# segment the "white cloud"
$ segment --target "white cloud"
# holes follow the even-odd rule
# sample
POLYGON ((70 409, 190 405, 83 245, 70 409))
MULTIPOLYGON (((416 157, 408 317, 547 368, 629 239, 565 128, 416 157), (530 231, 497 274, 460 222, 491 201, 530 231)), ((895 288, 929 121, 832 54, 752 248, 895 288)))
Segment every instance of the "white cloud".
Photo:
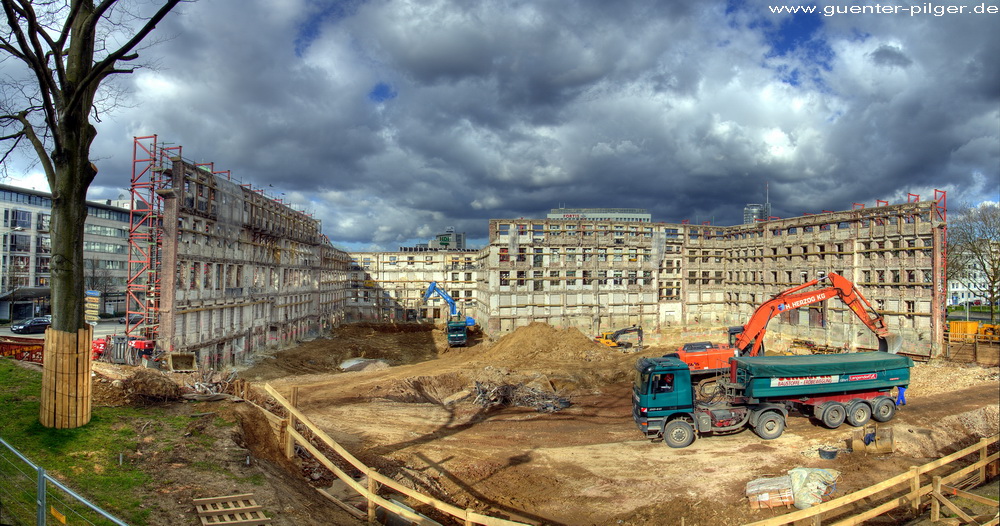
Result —
POLYGON ((768 181, 775 214, 784 216, 915 194, 930 198, 935 188, 949 191, 950 202, 995 200, 1000 172, 1000 72, 992 65, 1000 47, 989 17, 825 17, 799 42, 761 2, 606 2, 562 4, 377 1, 361 3, 257 0, 185 3, 156 29, 167 39, 142 53, 160 67, 131 76, 132 104, 104 117, 93 153, 100 170, 94 191, 114 199, 131 174, 132 136, 153 134, 183 148, 185 157, 231 171, 235 179, 274 189, 322 220, 326 234, 338 245, 395 247, 453 226, 483 239, 489 218, 542 216, 552 206, 643 207, 663 221, 713 217, 721 224, 738 223, 744 203, 761 201, 768 181))

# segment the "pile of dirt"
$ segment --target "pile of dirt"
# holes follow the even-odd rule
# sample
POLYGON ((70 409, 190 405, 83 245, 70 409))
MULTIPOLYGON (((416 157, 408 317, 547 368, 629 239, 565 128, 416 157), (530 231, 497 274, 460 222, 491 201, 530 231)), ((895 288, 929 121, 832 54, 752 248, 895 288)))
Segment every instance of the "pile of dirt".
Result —
POLYGON ((524 383, 538 382, 539 376, 545 376, 549 384, 556 390, 592 389, 626 380, 630 374, 637 355, 615 348, 611 348, 595 342, 576 328, 557 329, 545 323, 535 322, 507 334, 481 352, 473 364, 483 369, 472 373, 475 380, 503 383, 515 383, 519 376, 527 379, 524 383), (513 377, 504 382, 496 378, 498 371, 513 377))
POLYGON ((122 381, 122 389, 126 396, 132 399, 153 402, 172 401, 181 399, 181 387, 164 373, 149 369, 137 369, 132 375, 122 381))
POLYGON ((393 366, 420 362, 436 358, 448 349, 446 341, 442 331, 436 331, 433 325, 416 323, 392 324, 380 324, 367 323, 345 325, 334 329, 330 336, 302 342, 290 348, 278 349, 256 355, 253 363, 240 369, 240 377, 258 382, 293 376, 334 373, 340 372, 340 364, 349 359, 356 358, 383 360, 393 366))

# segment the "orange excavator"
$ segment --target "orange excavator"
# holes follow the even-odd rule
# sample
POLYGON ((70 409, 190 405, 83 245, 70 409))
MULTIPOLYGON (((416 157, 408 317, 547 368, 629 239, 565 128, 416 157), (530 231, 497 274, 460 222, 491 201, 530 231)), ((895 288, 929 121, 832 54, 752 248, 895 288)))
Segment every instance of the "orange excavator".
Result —
POLYGON ((767 331, 767 325, 770 320, 783 312, 796 309, 836 297, 840 298, 878 338, 880 351, 896 354, 902 344, 901 338, 889 332, 883 317, 876 312, 851 281, 835 273, 822 274, 816 279, 779 293, 758 307, 745 325, 729 328, 729 344, 717 344, 709 342, 687 343, 668 356, 675 356, 690 366, 693 379, 697 380, 720 373, 729 368, 729 359, 736 356, 753 356, 764 355, 763 338, 767 331), (810 289, 820 284, 827 285, 819 289, 810 289))
POLYGON ((851 281, 835 273, 822 274, 816 279, 790 289, 776 295, 756 309, 747 323, 741 327, 729 327, 730 343, 742 356, 756 356, 764 354, 763 340, 768 322, 774 317, 786 311, 799 308, 837 297, 875 334, 879 342, 879 351, 896 354, 902 344, 902 339, 897 335, 890 333, 883 317, 879 315, 851 281), (823 288, 814 290, 804 290, 827 282, 829 284, 823 288))

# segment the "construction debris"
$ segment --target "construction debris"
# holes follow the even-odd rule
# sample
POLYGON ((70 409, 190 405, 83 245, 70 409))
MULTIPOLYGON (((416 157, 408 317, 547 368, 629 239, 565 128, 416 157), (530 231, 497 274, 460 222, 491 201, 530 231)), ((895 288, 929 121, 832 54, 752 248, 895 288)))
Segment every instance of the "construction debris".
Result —
POLYGON ((496 406, 515 407, 534 407, 536 411, 550 413, 559 411, 570 406, 571 402, 567 399, 541 390, 536 388, 528 387, 522 384, 513 385, 509 384, 496 384, 489 382, 476 382, 474 390, 476 397, 474 403, 487 408, 496 406))
POLYGON ((132 375, 122 381, 122 389, 129 398, 160 402, 179 399, 181 395, 181 388, 163 373, 149 369, 137 369, 132 375))

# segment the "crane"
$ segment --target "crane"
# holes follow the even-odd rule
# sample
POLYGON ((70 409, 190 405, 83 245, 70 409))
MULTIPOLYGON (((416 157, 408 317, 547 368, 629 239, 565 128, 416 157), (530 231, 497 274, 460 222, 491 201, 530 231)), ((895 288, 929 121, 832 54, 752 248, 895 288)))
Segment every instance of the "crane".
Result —
POLYGON ((879 315, 851 281, 833 272, 822 274, 813 280, 781 292, 759 306, 752 315, 747 323, 740 327, 729 327, 730 344, 737 349, 740 355, 758 356, 763 354, 763 340, 768 322, 780 313, 824 301, 833 297, 839 297, 847 307, 877 336, 880 351, 895 354, 902 345, 902 339, 897 335, 890 333, 883 316, 879 315), (816 290, 805 290, 821 284, 829 284, 823 288, 816 290))
POLYGON ((458 310, 457 303, 445 290, 438 286, 437 281, 432 281, 423 296, 422 302, 426 303, 434 294, 439 295, 449 305, 449 317, 447 323, 447 338, 449 346, 460 346, 466 344, 468 336, 468 327, 476 325, 474 318, 463 316, 458 310))

